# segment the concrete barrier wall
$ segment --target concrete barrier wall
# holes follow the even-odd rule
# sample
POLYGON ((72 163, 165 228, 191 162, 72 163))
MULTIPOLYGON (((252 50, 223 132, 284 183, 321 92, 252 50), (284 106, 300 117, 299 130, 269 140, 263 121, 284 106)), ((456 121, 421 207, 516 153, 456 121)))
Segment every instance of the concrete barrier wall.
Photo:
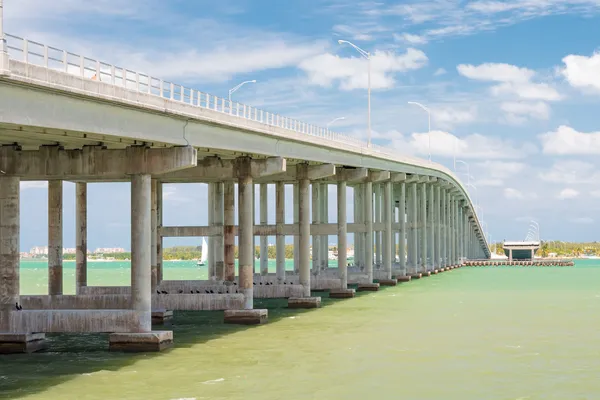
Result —
POLYGON ((213 294, 171 294, 167 295, 154 295, 152 299, 152 309, 180 310, 197 311, 212 310, 242 309, 244 304, 244 296, 241 294, 229 294, 225 295, 213 294))
POLYGON ((112 294, 129 295, 131 294, 131 286, 88 286, 86 287, 81 287, 79 293, 79 294, 84 295, 108 295, 112 294))
POLYGON ((130 310, 35 310, 31 311, 24 310, 20 311, 12 311, 10 317, 11 333, 34 332, 46 333, 55 332, 79 333, 92 332, 108 333, 117 332, 139 332, 142 326, 141 321, 147 321, 148 325, 151 320, 151 313, 146 313, 130 310))
POLYGON ((58 310, 62 309, 66 310, 85 309, 129 309, 131 304, 130 295, 116 295, 113 294, 109 295, 78 295, 80 296, 68 295, 50 296, 46 295, 40 296, 20 296, 21 306, 26 310, 45 310, 54 309, 58 310))

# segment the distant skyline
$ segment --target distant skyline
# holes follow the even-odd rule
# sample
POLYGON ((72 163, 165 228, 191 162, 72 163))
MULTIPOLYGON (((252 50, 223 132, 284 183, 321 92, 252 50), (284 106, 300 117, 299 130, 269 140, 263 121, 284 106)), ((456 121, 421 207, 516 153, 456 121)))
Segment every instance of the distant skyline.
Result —
MULTIPOLYGON (((286 1, 268 0, 261 1, 195 2, 146 0, 83 2, 60 0, 4 0, 6 32, 179 83, 226 98, 229 89, 246 80, 258 81, 233 93, 234 100, 321 126, 341 116, 330 128, 366 140, 366 62, 351 47, 338 45, 337 39, 349 40, 372 54, 372 112, 373 142, 407 154, 428 157, 427 114, 407 101, 417 101, 432 109, 431 158, 453 169, 454 155, 469 164, 470 179, 463 163, 457 165, 459 178, 477 185, 470 193, 483 210, 481 217, 486 222, 493 241, 524 239, 530 219, 540 222, 540 238, 573 241, 593 241, 599 237, 595 225, 600 220, 599 185, 600 123, 596 115, 600 100, 600 3, 596 0, 517 0, 507 1, 475 0, 456 2, 442 0, 358 2, 350 4, 345 0, 286 1)), ((129 247, 129 184, 90 184, 89 225, 89 247, 129 247)), ((47 191, 42 183, 25 181, 22 185, 21 251, 47 242, 47 191)), ((165 225, 206 224, 206 189, 204 185, 170 185, 165 190, 165 225)), ((64 247, 74 247, 74 185, 65 182, 64 247)), ((165 240, 166 246, 200 243, 199 238, 165 240)), ((329 196, 332 211, 335 197, 329 196)))

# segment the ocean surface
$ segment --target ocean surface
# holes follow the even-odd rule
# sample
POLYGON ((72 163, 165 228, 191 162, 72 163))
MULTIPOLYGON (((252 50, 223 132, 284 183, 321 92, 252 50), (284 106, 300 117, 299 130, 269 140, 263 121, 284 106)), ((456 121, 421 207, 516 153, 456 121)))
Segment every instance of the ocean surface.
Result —
MULTIPOLYGON (((257 301, 256 307, 269 307, 269 324, 256 327, 225 326, 220 312, 177 312, 173 324, 176 346, 165 353, 132 355, 107 352, 107 335, 48 335, 51 347, 49 352, 29 355, 0 356, 0 399, 147 399, 151 400, 190 399, 398 399, 473 400, 600 399, 600 322, 600 260, 578 260, 575 267, 511 267, 465 268, 369 293, 360 293, 355 299, 329 300, 325 293, 321 310, 288 311, 281 300, 257 301)), ((89 263, 89 285, 129 285, 129 263, 89 263)), ((44 263, 23 263, 21 274, 22 293, 46 293, 47 271, 44 263)), ((168 262, 165 266, 164 279, 196 279, 205 276, 206 267, 196 267, 194 262, 168 262)), ((65 292, 74 293, 74 263, 65 263, 65 292)))

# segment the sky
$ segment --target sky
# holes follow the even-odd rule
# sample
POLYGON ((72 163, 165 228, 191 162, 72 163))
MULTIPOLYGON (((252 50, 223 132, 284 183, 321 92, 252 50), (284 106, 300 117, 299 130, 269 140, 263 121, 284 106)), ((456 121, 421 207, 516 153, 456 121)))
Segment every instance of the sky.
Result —
MULTIPOLYGON (((595 225, 600 219, 600 160, 600 121, 597 117, 600 100, 600 0, 422 0, 418 1, 264 0, 197 1, 171 0, 96 0, 88 3, 77 0, 5 0, 5 32, 225 97, 230 88, 245 80, 257 80, 234 93, 234 100, 321 126, 340 116, 330 129, 366 140, 367 102, 367 60, 348 45, 338 45, 338 40, 348 40, 371 53, 373 142, 406 154, 427 157, 431 151, 432 160, 452 168, 468 186, 493 241, 525 239, 531 219, 538 221, 542 240, 591 241, 599 239, 595 225), (431 111, 431 148, 429 144, 427 112, 407 102, 416 101, 426 105, 431 111)), ((89 247, 130 247, 129 184, 90 184, 89 195, 89 247)), ((22 182, 21 250, 47 243, 47 189, 43 182, 22 182)), ((165 225, 206 224, 206 185, 165 186, 165 225)), ((74 184, 64 183, 64 246, 74 247, 74 184)), ((199 244, 199 239, 167 239, 166 245, 199 244)), ((330 215, 335 216, 335 188, 330 194, 330 215)), ((271 202, 275 191, 270 187, 271 202)))

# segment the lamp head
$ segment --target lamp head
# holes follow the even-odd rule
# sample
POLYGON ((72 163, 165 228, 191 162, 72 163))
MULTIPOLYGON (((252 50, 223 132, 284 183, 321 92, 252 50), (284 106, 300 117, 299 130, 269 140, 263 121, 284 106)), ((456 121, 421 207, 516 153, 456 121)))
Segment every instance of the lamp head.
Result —
POLYGON ((253 83, 256 83, 256 80, 252 80, 249 82, 253 83))

